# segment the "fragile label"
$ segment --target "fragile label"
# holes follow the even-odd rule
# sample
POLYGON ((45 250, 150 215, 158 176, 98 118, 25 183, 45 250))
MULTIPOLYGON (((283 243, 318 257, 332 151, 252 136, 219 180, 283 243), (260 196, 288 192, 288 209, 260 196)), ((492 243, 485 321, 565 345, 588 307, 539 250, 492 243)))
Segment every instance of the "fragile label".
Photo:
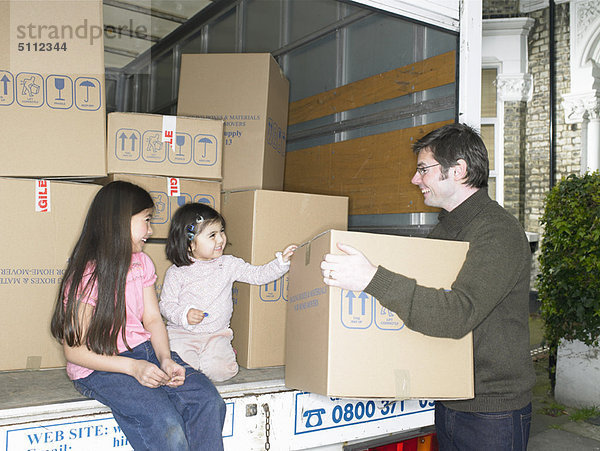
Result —
POLYGON ((50 212, 51 210, 50 184, 50 182, 46 180, 35 180, 35 212, 50 212))
POLYGON ((169 194, 167 195, 172 196, 180 196, 180 182, 179 178, 172 177, 168 177, 168 182, 167 190, 169 194))
POLYGON ((162 131, 162 142, 166 142, 171 148, 173 147, 174 139, 176 135, 176 116, 163 116, 162 131))

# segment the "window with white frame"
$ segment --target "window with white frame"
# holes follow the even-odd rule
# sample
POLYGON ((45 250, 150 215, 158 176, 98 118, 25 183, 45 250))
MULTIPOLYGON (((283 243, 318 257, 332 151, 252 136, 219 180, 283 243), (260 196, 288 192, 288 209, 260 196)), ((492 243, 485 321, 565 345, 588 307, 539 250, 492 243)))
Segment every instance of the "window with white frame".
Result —
POLYGON ((501 160, 497 154, 503 147, 500 140, 500 133, 502 129, 502 115, 498 100, 496 85, 496 80, 498 72, 498 67, 485 67, 482 69, 481 98, 481 136, 487 148, 490 168, 488 192, 491 198, 497 200, 500 204, 502 200, 503 182, 500 171, 498 171, 497 164, 501 160))

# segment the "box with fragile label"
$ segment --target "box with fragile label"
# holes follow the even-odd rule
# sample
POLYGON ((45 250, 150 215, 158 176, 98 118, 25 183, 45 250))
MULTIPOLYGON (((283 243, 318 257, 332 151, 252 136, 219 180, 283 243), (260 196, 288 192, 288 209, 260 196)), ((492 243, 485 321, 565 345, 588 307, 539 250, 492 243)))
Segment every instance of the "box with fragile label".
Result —
POLYGON ((78 238, 91 201, 99 189, 100 185, 41 180, 0 178, 0 205, 4 214, 0 216, 0 246, 2 250, 2 263, 0 267, 0 325, 3 338, 0 342, 0 370, 16 370, 65 366, 62 346, 50 335, 50 322, 63 272, 66 267, 67 261, 78 238))
MULTIPOLYGON (((239 257, 252 264, 259 265, 267 263, 273 259, 277 251, 282 251, 288 244, 300 244, 321 231, 334 227, 346 229, 348 217, 348 197, 261 190, 251 190, 223 194, 222 211, 225 218, 228 241, 226 253, 239 257)), ((285 315, 287 298, 287 275, 267 285, 257 286, 241 283, 234 283, 234 309, 231 326, 234 332, 233 345, 237 352, 238 363, 245 368, 256 368, 283 365, 284 359, 285 315)))
POLYGON ((290 270, 287 309, 285 370, 285 383, 287 387, 335 397, 352 398, 437 399, 465 399, 474 397, 473 349, 472 332, 460 339, 430 337, 408 329, 396 314, 382 307, 377 300, 367 293, 350 291, 328 286, 323 281, 320 265, 326 253, 340 254, 337 243, 345 243, 363 252, 372 263, 415 279, 420 285, 441 289, 450 289, 462 266, 468 249, 468 243, 420 238, 331 230, 316 237, 299 248, 293 256, 290 270))
POLYGON ((106 175, 105 142, 105 102, 102 4, 101 0, 58 1, 0 1, 0 123, 3 131, 2 136, 0 175, 31 177, 96 177, 106 175))
POLYGON ((151 222, 153 233, 151 238, 167 238, 170 225, 170 219, 178 208, 186 203, 195 202, 207 204, 219 212, 221 207, 221 182, 183 178, 128 174, 110 174, 110 175, 102 180, 103 184, 117 180, 127 181, 138 185, 147 190, 153 198, 155 205, 155 210, 151 222))
POLYGON ((223 189, 227 191, 245 189, 283 190, 283 184, 289 101, 289 83, 274 58, 268 53, 257 54, 247 53, 231 53, 227 54, 183 54, 182 58, 177 113, 183 115, 216 118, 224 121, 223 189))
POLYGON ((186 177, 213 180, 222 180, 222 164, 223 122, 219 120, 206 119, 177 116, 166 116, 151 114, 113 112, 108 115, 107 162, 107 173, 124 173, 186 177))

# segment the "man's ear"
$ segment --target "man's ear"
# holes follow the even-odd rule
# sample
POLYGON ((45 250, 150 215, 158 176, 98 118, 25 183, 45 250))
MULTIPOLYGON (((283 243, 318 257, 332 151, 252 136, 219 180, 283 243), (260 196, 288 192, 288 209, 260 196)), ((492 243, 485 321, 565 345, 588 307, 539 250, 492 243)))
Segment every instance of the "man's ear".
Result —
POLYGON ((463 159, 458 159, 455 165, 452 167, 454 179, 458 181, 460 181, 467 178, 467 164, 465 160, 463 159))

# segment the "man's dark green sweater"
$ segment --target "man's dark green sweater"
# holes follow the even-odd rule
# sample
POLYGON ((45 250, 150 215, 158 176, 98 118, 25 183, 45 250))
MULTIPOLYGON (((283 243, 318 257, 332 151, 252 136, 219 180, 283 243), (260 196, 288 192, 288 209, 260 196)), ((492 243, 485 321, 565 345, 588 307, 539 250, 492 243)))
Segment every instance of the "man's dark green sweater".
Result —
POLYGON ((443 402, 446 406, 456 410, 474 412, 495 412, 520 409, 531 401, 531 392, 535 378, 529 347, 528 315, 531 260, 530 248, 523 229, 515 218, 489 197, 485 189, 480 189, 452 211, 442 211, 439 215, 439 222, 430 234, 430 238, 469 242, 469 249, 464 263, 450 291, 419 286, 414 280, 388 270, 380 266, 365 291, 377 298, 381 305, 397 313, 409 328, 430 336, 453 338, 460 338, 472 331, 474 347, 475 399, 443 402))

